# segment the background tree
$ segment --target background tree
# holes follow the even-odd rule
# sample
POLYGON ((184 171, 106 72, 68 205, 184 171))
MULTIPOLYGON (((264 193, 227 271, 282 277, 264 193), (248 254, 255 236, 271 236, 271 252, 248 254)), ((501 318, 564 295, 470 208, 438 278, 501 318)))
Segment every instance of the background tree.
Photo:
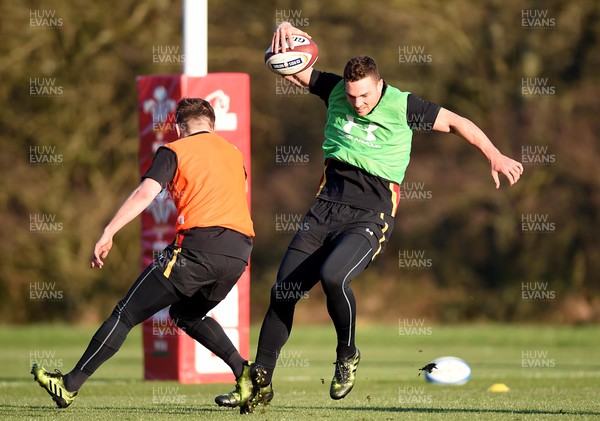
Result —
MULTIPOLYGON (((444 321, 475 320, 546 320, 576 322, 600 320, 599 299, 600 250, 599 233, 600 177, 596 175, 600 127, 599 50, 600 6, 597 1, 431 1, 401 0, 380 2, 348 1, 255 1, 223 0, 209 3, 209 72, 236 71, 250 73, 252 86, 253 214, 258 234, 253 254, 252 315, 261 319, 280 258, 292 234, 275 228, 278 215, 302 215, 313 197, 322 167, 321 141, 326 109, 319 99, 298 90, 286 95, 282 80, 267 71, 261 59, 280 16, 298 19, 320 47, 319 69, 340 73, 349 57, 365 53, 377 59, 386 82, 436 102, 476 122, 504 152, 525 162, 525 175, 516 187, 494 190, 486 160, 459 138, 444 134, 416 134, 404 188, 419 189, 428 200, 403 199, 392 239, 384 255, 354 283, 364 318, 397 321, 398 312, 444 321), (300 165, 280 165, 276 160, 277 146, 299 147, 309 159, 300 165), (523 289, 537 281, 556 297, 546 302, 523 300, 523 289), (418 251, 431 263, 427 269, 400 268, 401 254, 418 251), (546 226, 528 230, 529 217, 545 219, 546 226), (414 64, 400 58, 409 54, 426 57, 426 63, 414 64)), ((0 97, 4 108, 0 114, 1 162, 5 172, 0 188, 2 253, 0 264, 0 321, 13 322, 55 319, 86 321, 104 317, 138 272, 139 225, 131 224, 119 236, 109 262, 103 271, 88 270, 90 250, 107 219, 138 182, 135 75, 181 72, 181 66, 153 63, 153 46, 181 46, 181 4, 163 0, 143 2, 124 0, 93 4, 79 0, 2 2, 0 97), (43 282, 51 282, 64 296, 58 301, 31 299, 31 289, 43 282), (41 216, 52 217, 62 228, 40 233, 30 227, 41 216), (55 27, 30 25, 46 9, 63 22, 55 27), (34 95, 30 88, 53 82, 60 95, 34 95), (40 156, 38 146, 61 162, 35 164, 30 155, 40 156)), ((311 314, 312 306, 324 298, 317 287, 299 307, 299 318, 317 321, 326 314, 311 314)))

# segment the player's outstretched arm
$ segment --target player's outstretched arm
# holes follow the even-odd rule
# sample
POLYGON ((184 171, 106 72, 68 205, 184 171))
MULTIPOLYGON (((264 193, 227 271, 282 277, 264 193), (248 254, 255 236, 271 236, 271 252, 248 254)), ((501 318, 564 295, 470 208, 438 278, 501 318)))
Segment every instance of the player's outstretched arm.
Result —
POLYGON ((504 155, 495 147, 491 141, 479 127, 469 120, 454 113, 442 107, 433 126, 433 130, 444 132, 451 132, 460 136, 479 149, 486 157, 490 163, 491 167, 491 174, 497 189, 500 187, 499 173, 502 173, 508 180, 511 186, 517 182, 523 172, 523 168, 522 164, 504 155))
POLYGON ((102 268, 104 264, 103 259, 106 258, 113 244, 113 237, 119 230, 136 217, 152 202, 162 189, 161 185, 156 181, 150 178, 145 178, 126 200, 119 209, 107 226, 106 226, 102 235, 95 245, 91 263, 91 267, 102 268))
MULTIPOLYGON (((282 22, 276 29, 273 36, 271 47, 271 51, 275 52, 280 50, 284 53, 287 49, 287 45, 293 49, 294 47, 293 35, 301 35, 310 39, 312 37, 305 32, 295 27, 288 22, 282 22)), ((310 79, 313 68, 312 66, 303 71, 294 75, 286 76, 282 76, 286 79, 300 87, 305 87, 309 85, 310 79)))

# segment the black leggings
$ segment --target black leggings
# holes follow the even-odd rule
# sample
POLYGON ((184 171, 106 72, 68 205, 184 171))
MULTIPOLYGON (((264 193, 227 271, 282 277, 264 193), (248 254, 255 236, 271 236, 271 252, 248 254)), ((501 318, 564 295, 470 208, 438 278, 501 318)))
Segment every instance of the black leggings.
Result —
POLYGON ((336 349, 338 358, 347 358, 355 354, 355 333, 356 305, 354 295, 350 286, 350 281, 365 269, 371 261, 374 251, 368 238, 361 234, 351 232, 337 237, 333 244, 323 246, 311 254, 295 249, 288 248, 279 269, 276 282, 271 291, 270 305, 263 322, 260 333, 256 361, 272 372, 276 365, 277 358, 291 331, 296 303, 320 280, 327 299, 327 309, 336 329, 338 343, 336 349))
POLYGON ((186 297, 177 291, 170 280, 165 277, 158 266, 151 264, 138 278, 124 298, 117 304, 109 318, 100 326, 74 370, 78 370, 88 376, 94 373, 98 367, 110 358, 118 351, 132 328, 150 317, 160 310, 170 306, 170 315, 175 324, 191 337, 199 342, 231 366, 240 367, 243 360, 219 324, 211 318, 205 315, 221 301, 209 301, 200 291, 190 297, 186 297))

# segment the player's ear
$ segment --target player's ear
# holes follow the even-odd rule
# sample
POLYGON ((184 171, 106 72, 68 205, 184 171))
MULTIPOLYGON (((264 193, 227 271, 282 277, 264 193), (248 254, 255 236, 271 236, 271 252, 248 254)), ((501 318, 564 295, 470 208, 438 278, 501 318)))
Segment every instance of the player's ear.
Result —
POLYGON ((179 124, 176 124, 175 126, 178 137, 181 137, 181 130, 179 124))
POLYGON ((383 79, 380 78, 378 82, 378 90, 380 94, 382 92, 383 84, 383 79))

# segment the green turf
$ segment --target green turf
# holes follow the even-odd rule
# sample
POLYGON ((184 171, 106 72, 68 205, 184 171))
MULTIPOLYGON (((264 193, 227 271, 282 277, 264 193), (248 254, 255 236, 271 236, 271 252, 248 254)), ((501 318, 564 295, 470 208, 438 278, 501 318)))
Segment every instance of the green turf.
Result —
MULTIPOLYGON (((357 382, 353 391, 342 401, 332 401, 328 395, 329 384, 333 371, 334 351, 332 327, 296 327, 282 354, 281 365, 276 372, 274 382, 276 395, 273 404, 247 417, 259 420, 302 420, 443 419, 532 419, 596 419, 600 417, 600 327, 571 327, 479 325, 475 326, 430 326, 420 330, 404 329, 401 336, 399 326, 375 326, 358 328, 358 343, 363 357, 357 373, 357 382), (473 370, 472 379, 464 386, 454 387, 429 385, 417 370, 437 356, 454 355, 467 359, 473 370), (486 390, 492 383, 504 383, 512 389, 507 393, 493 393, 486 390), (547 367, 523 368, 528 363, 547 367)), ((218 408, 213 402, 214 395, 231 390, 230 384, 183 385, 173 382, 143 382, 142 375, 141 329, 134 329, 120 352, 88 381, 71 407, 63 410, 57 409, 47 394, 33 381, 29 371, 30 359, 42 356, 66 372, 73 366, 95 329, 60 325, 0 327, 0 419, 97 419, 101 420, 218 419, 240 419, 237 410, 218 408)), ((251 349, 255 348, 258 327, 254 325, 251 349)))

